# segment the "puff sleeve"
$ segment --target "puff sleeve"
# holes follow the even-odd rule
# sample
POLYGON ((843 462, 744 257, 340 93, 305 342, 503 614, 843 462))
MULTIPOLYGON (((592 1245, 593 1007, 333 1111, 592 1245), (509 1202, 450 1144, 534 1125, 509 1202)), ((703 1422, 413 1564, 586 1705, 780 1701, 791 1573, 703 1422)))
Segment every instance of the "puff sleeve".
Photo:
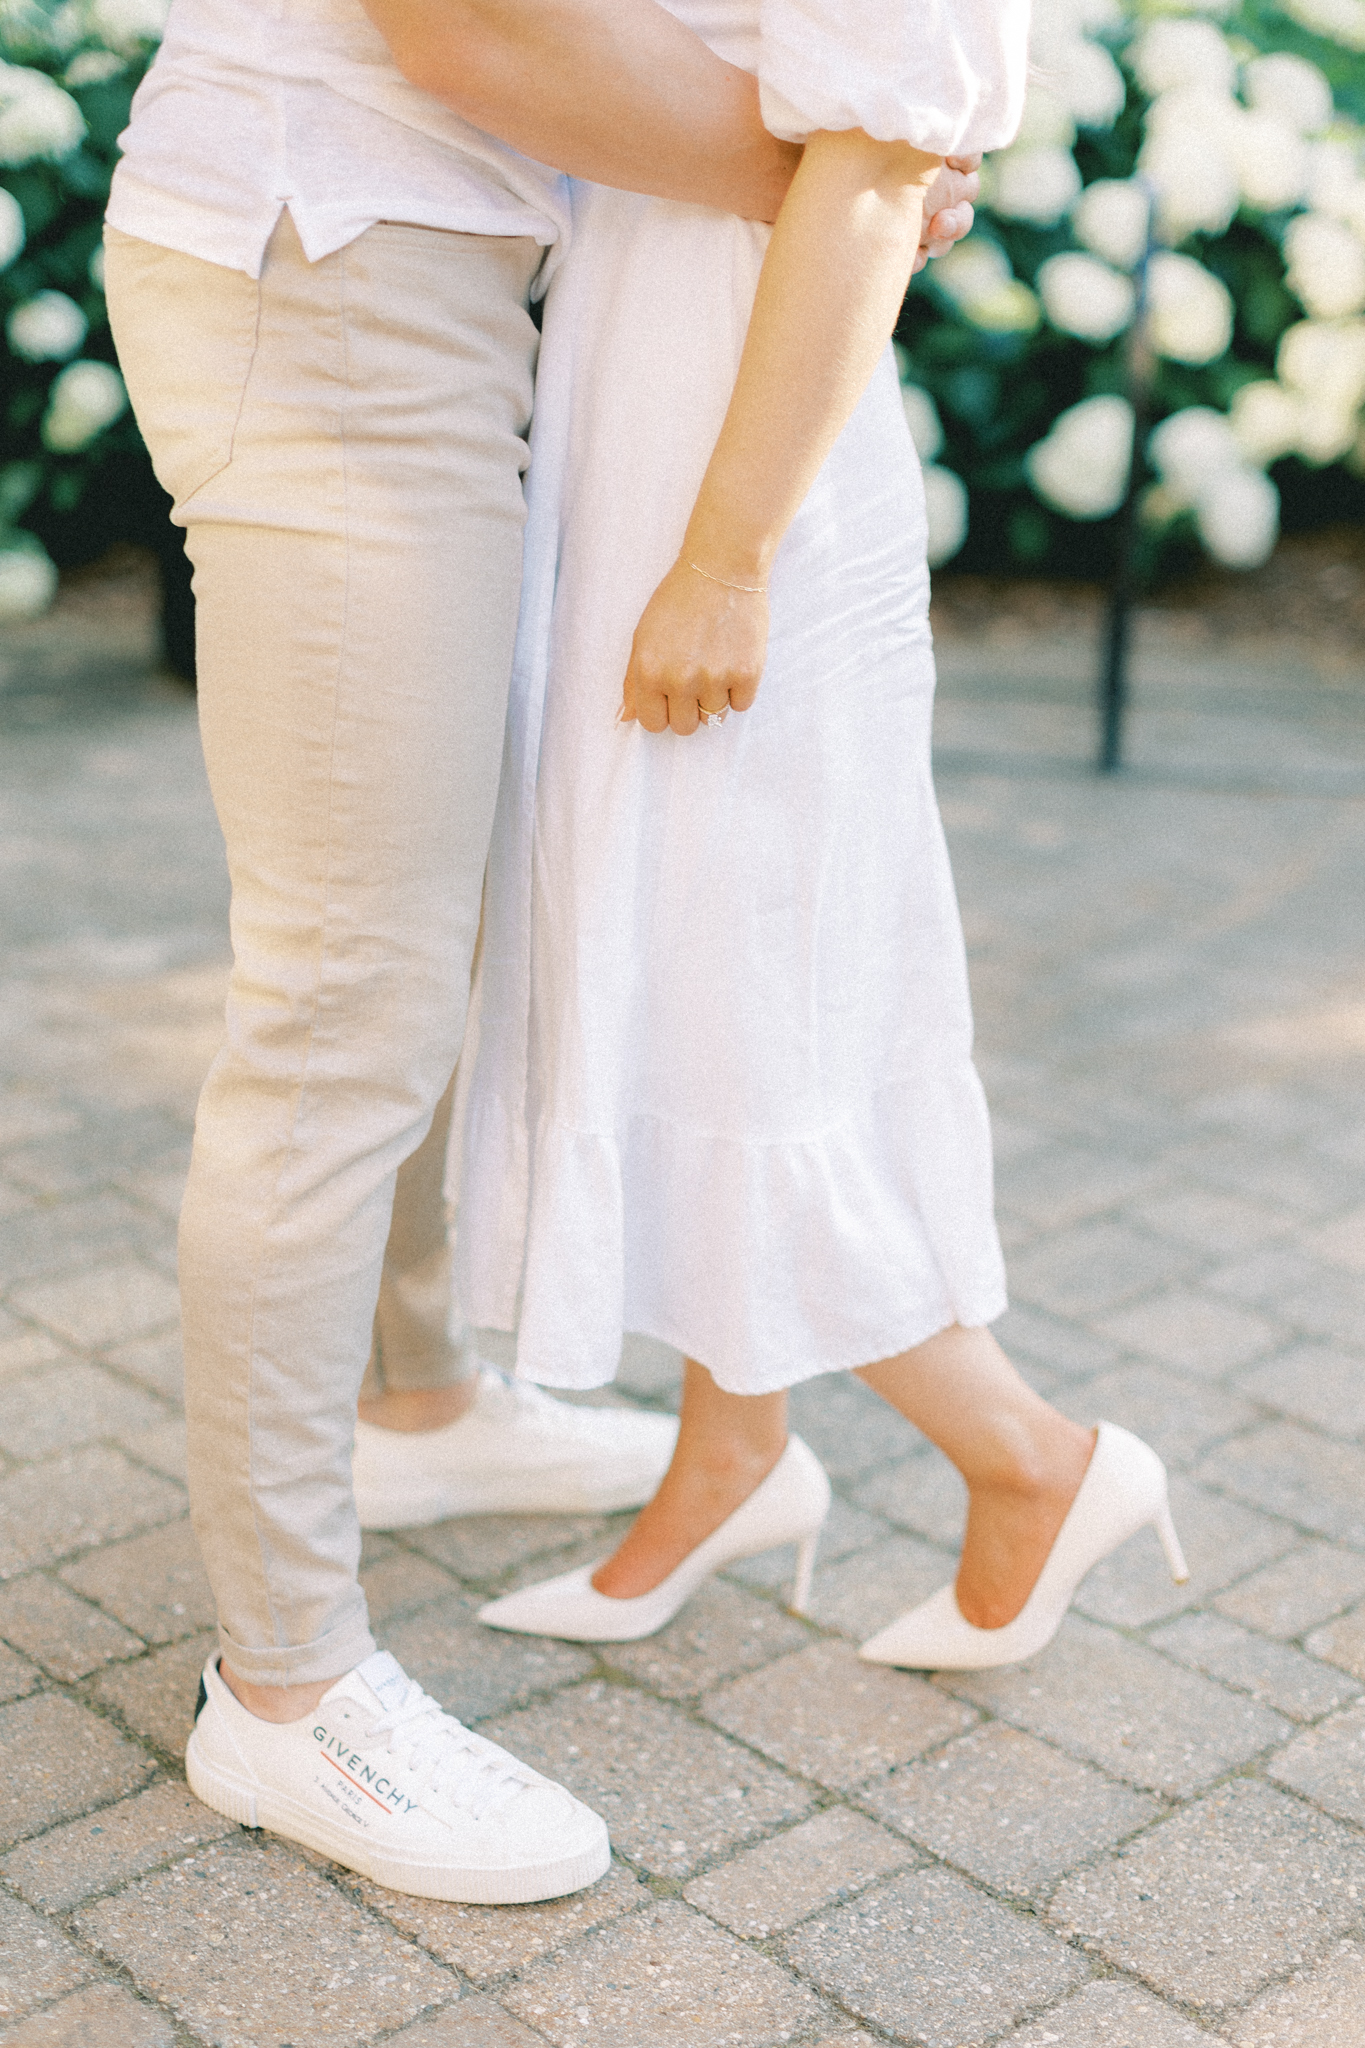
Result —
POLYGON ((770 132, 797 141, 817 130, 860 128, 879 141, 901 140, 934 155, 962 155, 999 148, 1011 140, 1019 124, 1026 84, 1029 0, 760 0, 759 75, 762 115, 770 132))

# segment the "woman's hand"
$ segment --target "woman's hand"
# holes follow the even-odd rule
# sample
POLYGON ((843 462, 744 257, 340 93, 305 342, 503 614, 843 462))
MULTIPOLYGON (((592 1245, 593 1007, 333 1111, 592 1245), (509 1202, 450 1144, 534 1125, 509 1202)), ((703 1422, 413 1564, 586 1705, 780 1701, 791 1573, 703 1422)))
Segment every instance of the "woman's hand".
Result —
POLYGON ((923 229, 913 268, 917 273, 931 257, 942 256, 970 232, 974 222, 974 202, 979 194, 980 155, 947 159, 925 196, 923 229))
POLYGON ((769 612, 766 592, 735 589, 709 578, 680 558, 650 598, 635 633, 624 686, 621 720, 637 720, 647 731, 691 735, 707 715, 722 718, 727 710, 745 711, 756 697, 766 654, 769 612))

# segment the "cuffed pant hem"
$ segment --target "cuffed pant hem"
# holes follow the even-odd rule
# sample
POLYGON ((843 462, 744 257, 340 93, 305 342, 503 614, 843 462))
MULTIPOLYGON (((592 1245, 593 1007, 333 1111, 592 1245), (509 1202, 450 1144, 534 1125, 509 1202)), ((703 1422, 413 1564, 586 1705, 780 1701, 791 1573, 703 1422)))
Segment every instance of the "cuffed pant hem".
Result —
POLYGON ((286 1687, 339 1679, 373 1653, 377 1646, 366 1621, 358 1618, 306 1645, 282 1647, 249 1648, 234 1641, 220 1624, 219 1635, 221 1652, 234 1675, 253 1685, 286 1687))

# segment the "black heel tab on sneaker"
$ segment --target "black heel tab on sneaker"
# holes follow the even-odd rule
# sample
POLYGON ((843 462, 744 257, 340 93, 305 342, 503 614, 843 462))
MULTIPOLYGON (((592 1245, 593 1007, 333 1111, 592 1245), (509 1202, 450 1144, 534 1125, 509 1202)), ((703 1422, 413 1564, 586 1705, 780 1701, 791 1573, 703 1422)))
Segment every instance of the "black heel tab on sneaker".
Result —
POLYGON ((201 1672, 194 1712, 194 1720, 197 1721, 208 1702, 208 1698, 203 1676, 201 1672))

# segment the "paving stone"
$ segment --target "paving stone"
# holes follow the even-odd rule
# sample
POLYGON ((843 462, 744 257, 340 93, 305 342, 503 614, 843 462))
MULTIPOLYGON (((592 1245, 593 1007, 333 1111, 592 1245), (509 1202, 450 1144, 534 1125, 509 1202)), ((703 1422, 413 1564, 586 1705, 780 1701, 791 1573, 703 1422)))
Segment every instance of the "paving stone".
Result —
POLYGON ((1258 1312, 1185 1288, 1175 1288, 1099 1320, 1098 1328, 1125 1349, 1202 1379, 1215 1379, 1284 1343, 1284 1328, 1258 1312))
POLYGON ((1359 1822, 1365 1820, 1365 1703, 1359 1703, 1306 1730, 1270 1761, 1268 1772, 1278 1782, 1300 1792, 1330 1813, 1359 1822))
POLYGON ((52 1562, 72 1551, 115 1540, 138 1529, 168 1521, 184 1512, 185 1501, 182 1489, 133 1465, 123 1454, 103 1446, 90 1446, 37 1466, 22 1467, 0 1479, 0 1579, 52 1562))
POLYGON ((1348 1214, 1316 1230, 1306 1233, 1303 1241, 1310 1254, 1325 1258, 1356 1274, 1365 1274, 1365 1207, 1357 1207, 1348 1214))
POLYGON ((1125 1158, 1115 1150, 1098 1152, 1075 1145, 1055 1143, 1029 1151, 1025 1157, 1003 1167, 1000 1179, 1000 1196, 1005 1205, 1041 1230, 1053 1231, 1110 1211, 1150 1190, 1160 1179, 1160 1170, 1148 1162, 1125 1158))
POLYGON ((1220 1594, 1214 1603, 1216 1610, 1265 1634, 1287 1640, 1301 1635, 1365 1594, 1365 1558, 1323 1542, 1310 1541, 1220 1594))
POLYGON ((489 1984, 566 1945, 588 1931, 650 1903, 650 1890, 622 1865, 615 1862, 596 1885, 569 1897, 526 1906, 486 1907, 420 1899, 395 1892, 363 1879, 343 1880, 358 1899, 441 1960, 479 1984, 489 1984))
POLYGON ((1090 1982, 1038 2020, 1028 2022, 1001 2040, 1000 2048, 1209 2048, 1209 2034, 1135 1986, 1110 1979, 1090 1982))
POLYGON ((1246 2001, 1272 1977, 1313 1963, 1332 1940, 1361 1918, 1360 1896, 1365 1890, 1365 1845, 1345 1828, 1260 1783, 1241 1778, 1221 1787, 1161 1824, 1108 1863, 1063 1881, 1050 1904, 1053 1923, 1093 1944, 1108 1960, 1143 1977, 1153 1988, 1196 2008, 1214 2011, 1246 2001))
POLYGON ((29 1835, 133 1790, 152 1772, 152 1759, 90 1711, 59 1695, 41 1693, 0 1708, 0 1750, 6 1757, 6 1791, 0 1795, 0 1846, 7 1847, 29 1835))
POLYGON ((193 1725, 193 1711, 200 1677, 209 1653, 217 1644, 216 1632, 199 1635, 124 1664, 107 1667, 90 1682, 93 1695, 100 1704, 113 1707, 137 1735, 175 1758, 181 1758, 193 1725))
POLYGON ((1334 1346, 1302 1342, 1274 1359, 1238 1376, 1238 1385, 1245 1394, 1271 1408, 1337 1437, 1358 1437, 1365 1433, 1365 1357, 1334 1346))
POLYGON ((67 1681, 76 1681, 107 1662, 140 1653, 143 1642, 58 1583, 41 1574, 30 1574, 0 1586, 0 1635, 31 1656, 56 1678, 67 1681))
POLYGON ((860 1662, 850 1645, 820 1641, 702 1699, 701 1712, 714 1723, 804 1777, 838 1790, 853 1788, 963 1732, 976 1716, 916 1675, 860 1662))
POLYGON ((860 1814, 836 1807, 818 1814, 691 1883, 683 1893, 688 1902, 741 1936, 761 1939, 788 1929, 818 1909, 843 1900, 875 1880, 915 1860, 913 1849, 860 1814))
POLYGON ((0 2019, 12 2020, 38 2005, 80 1985, 96 1973, 93 1964, 70 1943, 53 1923, 40 1918, 26 1905, 0 1893, 0 2019))
POLYGON ((394 1547, 389 1554, 367 1563, 363 1555, 360 1578, 366 1598, 372 1625, 392 1620, 456 1593, 458 1589, 450 1574, 422 1555, 394 1547))
POLYGON ((143 1262, 131 1260, 39 1281, 25 1281, 10 1289, 10 1297, 17 1307, 68 1340, 80 1346, 114 1345, 177 1320, 179 1312, 178 1290, 166 1276, 143 1262))
POLYGON ((187 1453, 187 1425, 182 1415, 163 1420, 153 1427, 137 1431, 119 1432, 118 1439, 121 1447, 135 1460, 183 1486, 188 1486, 187 1453))
POLYGON ((153 1252, 164 1237, 165 1224, 125 1197, 107 1191, 99 1195, 51 1205, 34 1203, 29 1209, 0 1218, 0 1270, 17 1301, 19 1289, 12 1284, 21 1280, 26 1284, 54 1275, 69 1276, 78 1265, 133 1258, 153 1252))
POLYGON ((1332 1271, 1319 1266, 1301 1286, 1289 1290, 1277 1305, 1284 1318, 1330 1343, 1345 1344, 1359 1350, 1365 1347, 1365 1276, 1332 1271))
POLYGON ((1276 1307, 1280 1310, 1289 1297, 1314 1284, 1325 1270, 1316 1264, 1294 1243, 1270 1244, 1252 1255, 1232 1260, 1205 1274, 1201 1283, 1206 1290, 1244 1302, 1276 1307))
POLYGON ((386 2048, 543 2048, 544 2036, 529 2031, 490 1998, 466 1997, 441 2013, 415 2022, 387 2039, 386 2048))
POLYGON ((604 1665, 628 1675, 655 1694, 674 1699, 694 1698, 731 1676, 766 1664, 809 1641, 809 1630, 788 1613, 738 1587, 713 1579, 689 1600, 679 1616, 663 1630, 639 1643, 601 1645, 598 1653, 604 1665))
POLYGON ((1182 1378, 1151 1364, 1124 1367, 1068 1386, 1055 1400, 1064 1413, 1088 1426, 1105 1419, 1132 1431, 1152 1446, 1169 1466, 1179 1469, 1193 1464, 1214 1442, 1257 1423, 1259 1412, 1252 1402, 1222 1387, 1182 1378))
POLYGON ((70 1353, 47 1332, 20 1324, 17 1320, 0 1311, 0 1332, 8 1332, 0 1335, 0 1383, 29 1374, 35 1368, 69 1359, 70 1353))
POLYGON ((553 1687, 587 1675, 594 1667, 593 1655, 577 1645, 486 1629, 474 1620, 475 1601, 458 1594, 432 1604, 384 1628, 384 1644, 415 1679, 459 1719, 471 1722, 520 1704, 553 1687))
POLYGON ((810 1792, 721 1735, 697 1726, 676 1708, 642 1694, 598 1683, 581 1687, 484 1727, 481 1731, 548 1776, 561 1781, 606 1819, 615 1848, 653 1873, 686 1878, 702 1864, 776 1826, 801 1817, 811 1806, 810 1792))
POLYGON ((1224 2031, 1236 2048, 1365 2048, 1365 1949, 1358 1940, 1341 1942, 1315 1970, 1264 1993, 1244 2012, 1231 2019, 1224 2031))
POLYGON ((1207 1674, 1300 1721, 1315 1720, 1355 1696, 1359 1688, 1353 1680, 1286 1645, 1262 1637, 1217 1614, 1189 1614, 1152 1633, 1148 1641, 1178 1662, 1207 1674))
POLYGON ((530 1576, 548 1576, 560 1567, 538 1562, 585 1544, 598 1543, 603 1555, 609 1554, 629 1523, 623 1516, 534 1516, 490 1515, 455 1518, 447 1522, 403 1532, 405 1543, 458 1576, 473 1583, 491 1585, 519 1567, 535 1566, 530 1576))
POLYGON ((945 1456, 933 1449, 881 1468, 854 1486, 853 1497, 860 1506, 953 1552, 960 1548, 966 1519, 967 1489, 959 1473, 945 1456))
POLYGON ((0 1644, 0 1703, 20 1697, 29 1692, 40 1682, 39 1673, 27 1661, 4 1646, 0 1644))
POLYGON ((1182 1611, 1255 1566, 1284 1552, 1296 1539, 1292 1528, 1199 1486, 1180 1473, 1170 1474, 1170 1504, 1192 1576, 1185 1585, 1175 1585, 1154 1531, 1145 1528, 1094 1568, 1083 1583, 1076 1600, 1077 1608, 1091 1618, 1137 1628, 1182 1611))
MULTIPOLYGON (((893 1534, 885 1520, 850 1504, 841 1494, 832 1493, 830 1511, 819 1540, 817 1560, 822 1569, 893 1534)), ((786 1597, 791 1596, 793 1551, 789 1546, 738 1561, 726 1569, 722 1577, 786 1597)))
POLYGON ((753 1952, 677 1901, 666 1901, 594 1933, 563 1958, 533 1966, 501 1994, 501 2002, 560 2047, 587 2041, 595 2048, 640 2048, 643 2027, 651 2048, 768 2048, 814 2026, 823 2010, 815 1995, 766 1958, 753 1952))
POLYGON ((992 1327, 999 1342, 1017 1364, 1032 1361, 1063 1377, 1103 1371, 1118 1362, 1119 1348, 1087 1327, 1059 1318, 1024 1303, 1014 1303, 992 1327))
POLYGON ((1192 1672, 1181 1670, 1152 1650, 1072 1615, 1051 1646, 1029 1662, 999 1670, 941 1676, 938 1683, 1006 1720, 1139 1787, 1175 1798, 1187 1797, 1214 1778, 1289 1737, 1293 1726, 1279 1715, 1192 1672))
POLYGON ((1220 1446, 1201 1463, 1197 1476, 1243 1500, 1294 1521, 1307 1529, 1365 1549, 1365 1447, 1327 1440, 1294 1422, 1276 1422, 1220 1446))
POLYGON ((62 1570, 62 1580, 109 1612, 148 1642, 158 1644, 181 1638, 216 1622, 216 1609, 188 1516, 124 1542, 105 1546, 62 1570))
POLYGON ((680 1400, 683 1361, 681 1352, 658 1340, 628 1332, 624 1337, 616 1384, 622 1388, 676 1410, 680 1400))
POLYGON ((955 1576, 955 1555, 909 1534, 893 1534, 840 1560, 817 1566, 809 1612, 812 1620, 858 1642, 865 1639, 906 1609, 924 1599, 955 1576))
POLYGON ((0 2031, 0 2048, 174 2048, 174 2028, 165 2014, 130 1997, 119 1985, 107 1984, 93 1985, 61 2000, 58 2004, 0 2031))
POLYGON ((863 1798, 883 1820, 994 1889, 1029 1896, 1045 1891, 1058 1876, 1159 1816, 1160 1803, 1011 1727, 993 1724, 971 1732, 935 1756, 897 1768, 865 1789, 863 1798))
POLYGON ((962 2048, 993 2037, 1025 2013, 1059 1996, 1088 1973, 1082 1960, 1033 1921, 983 1896, 953 1873, 929 1870, 908 1872, 874 1888, 832 1914, 798 1928, 783 1944, 792 1962, 826 1994, 872 2025, 928 2048, 962 2048))
POLYGON ((1335 1665, 1357 1679, 1365 1681, 1365 1602, 1307 1636, 1305 1646, 1311 1655, 1335 1665))
POLYGON ((5 1879, 34 1904, 54 1913, 194 1848, 237 1832, 236 1827, 200 1803, 181 1782, 160 1782, 115 1805, 52 1830, 12 1850, 0 1863, 5 1879))
POLYGON ((1164 1190, 1125 1205, 1127 1215, 1144 1229, 1187 1245, 1212 1258, 1248 1251, 1285 1234, 1298 1220, 1278 1207, 1207 1187, 1191 1186, 1164 1190))
POLYGON ((106 1350, 104 1356, 110 1365, 144 1384, 163 1399, 183 1408, 184 1390, 183 1348, 179 1331, 174 1330, 155 1337, 141 1338, 106 1350))
POLYGON ((457 1991, 455 1981, 420 1950, 360 1910, 281 1844, 269 1841, 257 1846, 242 1842, 203 1852, 87 1908, 76 1917, 79 1930, 101 1953, 129 1970, 138 1988, 171 2008, 191 2030, 212 2040, 217 2048, 254 2048, 287 2040, 295 2048, 331 2048, 400 2026, 430 2006, 447 2003, 457 1991))
MULTIPOLYGON (((1075 1226, 1016 1256, 1011 1265, 1011 1291, 1038 1308, 1064 1316, 1095 1317, 1157 1287, 1171 1286, 1195 1263, 1189 1251, 1115 1221, 1101 1220, 1075 1226)), ((1098 1319, 1096 1326, 1103 1335, 1114 1335, 1109 1323, 1098 1319)), ((1128 1346, 1128 1338, 1116 1340, 1128 1346)))
POLYGON ((92 1439, 146 1429, 165 1420, 165 1412, 152 1398, 99 1367, 82 1361, 56 1365, 0 1387, 0 1447, 16 1459, 39 1459, 92 1439))
POLYGON ((921 1434, 852 1373, 836 1373, 809 1380, 792 1389, 789 1402, 790 1426, 809 1444, 836 1483, 885 1462, 925 1447, 921 1434))

